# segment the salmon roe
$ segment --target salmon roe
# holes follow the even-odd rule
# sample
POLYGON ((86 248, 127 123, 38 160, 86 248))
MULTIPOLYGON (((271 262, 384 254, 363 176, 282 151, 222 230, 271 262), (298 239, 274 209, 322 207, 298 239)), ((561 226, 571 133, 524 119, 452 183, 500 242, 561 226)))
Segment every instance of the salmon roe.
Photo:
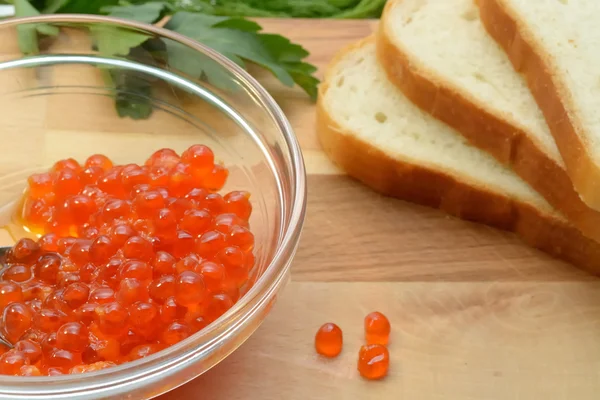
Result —
POLYGON ((23 238, 7 253, 5 264, 0 271, 0 335, 14 345, 14 349, 0 348, 0 374, 27 376, 73 374, 100 370, 155 353, 196 333, 231 308, 249 283, 249 277, 254 265, 254 237, 248 223, 252 208, 248 192, 236 191, 222 195, 218 193, 226 182, 228 170, 215 162, 213 152, 206 146, 194 145, 179 155, 171 149, 163 149, 152 154, 144 164, 116 165, 105 155, 92 155, 82 165, 73 159, 60 160, 47 172, 31 175, 20 215, 25 228, 41 237, 37 240, 23 238))
POLYGON ((372 312, 365 317, 364 322, 365 337, 367 344, 379 344, 384 346, 388 344, 391 330, 391 326, 389 321, 386 316, 379 312, 372 312))
POLYGON ((369 344, 361 347, 359 352, 358 363, 358 370, 361 376, 370 380, 375 380, 383 378, 387 375, 389 367, 389 354, 388 350, 385 346, 377 344, 369 344))
POLYGON ((334 323, 326 323, 320 327, 315 336, 315 348, 318 354, 328 357, 335 357, 341 353, 343 342, 342 330, 334 323))

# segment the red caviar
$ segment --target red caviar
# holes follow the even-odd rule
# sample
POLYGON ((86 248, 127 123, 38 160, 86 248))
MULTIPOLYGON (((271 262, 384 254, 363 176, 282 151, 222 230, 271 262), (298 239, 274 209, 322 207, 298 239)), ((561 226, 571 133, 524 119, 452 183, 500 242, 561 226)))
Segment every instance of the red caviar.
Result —
POLYGON ((144 164, 116 165, 105 155, 92 155, 82 165, 72 159, 58 161, 49 172, 33 175, 29 178, 21 215, 23 225, 32 232, 41 235, 40 240, 22 239, 7 253, 6 264, 0 271, 0 334, 14 345, 14 349, 0 350, 0 374, 28 376, 71 374, 100 370, 157 352, 192 335, 230 309, 238 299, 240 291, 247 283, 254 261, 254 237, 248 229, 248 221, 252 209, 248 193, 237 191, 222 195, 216 192, 224 186, 228 173, 227 169, 214 163, 213 151, 202 145, 194 145, 180 155, 170 149, 157 150, 144 164))
POLYGON ((372 312, 365 317, 364 321, 365 337, 367 344, 379 344, 384 346, 388 344, 391 328, 390 323, 386 316, 379 312, 372 312))
POLYGON ((370 380, 375 380, 383 378, 387 375, 389 367, 389 354, 388 350, 385 346, 377 344, 368 344, 370 345, 365 345, 360 348, 358 362, 358 370, 361 376, 370 380))
POLYGON ((343 342, 342 330, 334 323, 326 323, 319 328, 315 337, 315 348, 318 353, 326 357, 335 357, 341 353, 343 342))

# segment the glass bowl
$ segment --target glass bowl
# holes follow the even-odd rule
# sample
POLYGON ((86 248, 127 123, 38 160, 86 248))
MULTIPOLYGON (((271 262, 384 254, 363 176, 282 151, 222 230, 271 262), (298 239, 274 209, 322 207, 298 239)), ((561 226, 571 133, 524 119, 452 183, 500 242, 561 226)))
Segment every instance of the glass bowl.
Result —
POLYGON ((277 294, 288 278, 290 264, 298 244, 306 207, 306 177, 300 148, 289 123, 276 103, 256 81, 235 64, 214 51, 178 34, 153 26, 105 17, 78 15, 55 15, 0 21, 0 137, 3 155, 0 159, 0 204, 9 207, 21 196, 29 175, 48 168, 58 159, 72 157, 81 160, 94 153, 106 154, 118 163, 141 162, 157 149, 167 147, 180 151, 195 143, 207 144, 231 171, 226 190, 248 190, 252 195, 253 213, 250 223, 256 238, 256 266, 248 289, 232 309, 202 331, 156 354, 112 368, 88 374, 29 378, 0 376, 0 398, 90 399, 116 397, 132 399, 154 397, 186 382, 208 370, 241 345, 255 330, 268 313, 277 294), (106 43, 114 45, 118 33, 143 44, 134 50, 107 48, 106 43), (166 57, 167 51, 177 53, 176 62, 166 57))

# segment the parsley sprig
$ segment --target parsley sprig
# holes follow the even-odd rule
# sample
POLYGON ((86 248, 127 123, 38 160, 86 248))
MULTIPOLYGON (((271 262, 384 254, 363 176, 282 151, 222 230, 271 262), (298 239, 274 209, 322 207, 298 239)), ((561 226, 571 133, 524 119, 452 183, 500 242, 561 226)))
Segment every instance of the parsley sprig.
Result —
MULTIPOLYGON (((252 63, 267 69, 286 86, 299 85, 312 99, 316 99, 318 79, 314 75, 316 67, 304 61, 309 53, 301 46, 280 35, 263 33, 260 25, 253 21, 240 17, 219 16, 183 11, 176 12, 172 4, 166 1, 152 1, 141 4, 133 4, 111 0, 14 0, 16 17, 30 16, 45 13, 66 13, 75 12, 107 15, 152 24, 168 15, 172 16, 164 27, 189 37, 219 52, 243 68, 252 63)), ((158 63, 167 64, 193 77, 206 79, 217 87, 226 88, 231 85, 209 60, 172 41, 159 44, 156 39, 141 33, 109 26, 91 29, 96 49, 105 56, 133 56, 142 52, 147 54, 150 48, 162 47, 161 59, 154 59, 158 63)), ((40 36, 58 35, 58 27, 45 24, 23 26, 19 31, 19 45, 24 54, 35 54, 39 52, 38 40, 40 36)), ((147 118, 152 111, 149 104, 133 103, 117 98, 117 110, 121 116, 128 116, 136 119, 147 118)), ((110 73, 113 84, 122 89, 130 84, 143 93, 151 93, 151 82, 140 82, 127 76, 120 76, 110 73)))

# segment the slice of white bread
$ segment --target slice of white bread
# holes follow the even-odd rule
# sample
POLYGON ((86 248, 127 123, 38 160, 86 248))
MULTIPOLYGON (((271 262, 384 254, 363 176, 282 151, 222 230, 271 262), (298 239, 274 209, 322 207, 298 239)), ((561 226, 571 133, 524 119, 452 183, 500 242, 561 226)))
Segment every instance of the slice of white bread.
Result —
POLYGON ((600 0, 479 0, 481 18, 489 32, 506 51, 515 69, 525 76, 529 87, 544 115, 564 160, 571 179, 584 201, 591 206, 600 209, 600 74, 599 70, 600 56, 600 0))
POLYGON ((552 136, 541 112, 522 77, 514 71, 509 59, 502 49, 486 32, 479 17, 479 11, 473 0, 390 0, 387 5, 381 22, 377 45, 380 61, 391 79, 415 104, 456 129, 478 147, 490 153, 502 163, 509 166, 585 234, 596 241, 600 241, 600 212, 584 203, 574 188, 552 136))
POLYGON ((487 153, 471 146, 463 136, 414 105, 390 82, 377 60, 374 38, 370 37, 340 52, 332 62, 320 89, 317 111, 317 132, 323 148, 329 157, 350 175, 383 194, 441 209, 460 218, 481 222, 517 233, 529 244, 595 273, 600 274, 600 245, 584 236, 513 172, 499 163, 487 153))

